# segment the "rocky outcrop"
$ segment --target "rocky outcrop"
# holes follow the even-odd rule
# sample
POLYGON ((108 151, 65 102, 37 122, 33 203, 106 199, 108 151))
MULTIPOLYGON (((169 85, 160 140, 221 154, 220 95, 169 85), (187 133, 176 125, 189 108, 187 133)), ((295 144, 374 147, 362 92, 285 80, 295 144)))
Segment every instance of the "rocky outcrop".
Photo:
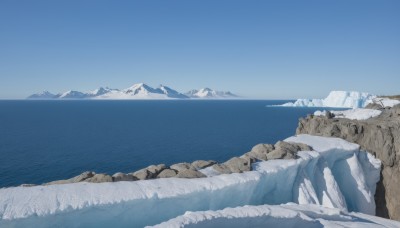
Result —
POLYGON ((251 151, 241 156, 242 158, 249 159, 253 162, 253 160, 264 160, 285 159, 297 159, 297 151, 309 151, 313 149, 307 145, 299 143, 290 143, 283 141, 278 141, 275 145, 269 144, 259 144, 253 147, 251 151))
POLYGON ((369 108, 377 108, 383 112, 380 116, 361 121, 338 118, 330 118, 310 115, 305 118, 300 119, 298 127, 296 131, 297 134, 308 134, 332 137, 337 137, 359 144, 361 148, 371 153, 382 161, 381 181, 378 184, 375 199, 377 207, 377 215, 391 219, 400 220, 400 105, 390 108, 382 109, 380 105, 371 106, 369 108))
POLYGON ((113 182, 113 178, 109 175, 105 174, 96 174, 92 177, 88 178, 83 181, 87 182, 94 183, 113 182))
POLYGON ((191 164, 196 170, 200 170, 201 169, 206 168, 213 165, 217 163, 216 161, 210 160, 207 161, 203 160, 198 160, 191 163, 191 164))
POLYGON ((165 169, 157 175, 157 178, 167 178, 174 177, 178 174, 177 173, 175 170, 171 169, 165 169))
POLYGON ((134 181, 139 179, 134 176, 130 174, 125 174, 120 172, 115 174, 112 177, 114 182, 123 181, 134 181))

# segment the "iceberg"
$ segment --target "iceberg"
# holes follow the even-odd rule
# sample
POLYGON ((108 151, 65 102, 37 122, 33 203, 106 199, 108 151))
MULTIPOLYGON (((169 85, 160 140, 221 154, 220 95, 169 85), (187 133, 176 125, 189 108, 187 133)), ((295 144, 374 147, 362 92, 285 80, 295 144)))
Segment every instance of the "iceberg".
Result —
MULTIPOLYGON (((220 210, 230 207, 237 207, 247 205, 278 205, 292 202, 301 205, 316 205, 320 207, 335 209, 344 213, 358 212, 370 215, 375 215, 375 204, 374 197, 376 184, 379 180, 381 162, 370 154, 360 150, 360 146, 341 139, 306 135, 299 135, 286 139, 286 141, 309 144, 314 150, 298 152, 299 159, 289 160, 272 160, 253 163, 253 171, 231 174, 223 174, 205 178, 191 179, 168 178, 129 182, 99 183, 80 183, 57 185, 26 187, 14 187, 0 189, 0 227, 107 227, 116 226, 143 227, 160 223, 184 214, 188 211, 197 211, 220 210)), ((329 209, 324 215, 330 215, 329 209)))
POLYGON ((331 91, 327 97, 323 99, 299 99, 294 102, 285 103, 285 104, 279 106, 290 107, 321 107, 344 108, 362 108, 373 102, 373 100, 378 96, 363 92, 359 92, 351 91, 353 92, 343 91, 331 91))

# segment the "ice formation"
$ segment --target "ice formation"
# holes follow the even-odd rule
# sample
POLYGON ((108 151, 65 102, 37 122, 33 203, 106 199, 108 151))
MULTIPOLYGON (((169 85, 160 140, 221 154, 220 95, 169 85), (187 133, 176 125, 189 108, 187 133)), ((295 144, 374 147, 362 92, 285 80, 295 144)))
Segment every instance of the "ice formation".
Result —
MULTIPOLYGON (((371 155, 360 150, 359 145, 335 138, 328 138, 306 135, 300 135, 286 139, 285 141, 305 143, 312 147, 313 151, 298 152, 300 158, 295 160, 273 160, 254 163, 253 170, 239 174, 227 174, 204 178, 190 179, 169 178, 130 182, 98 183, 82 183, 45 186, 4 188, 0 190, 0 227, 105 227, 118 226, 141 227, 148 225, 154 225, 181 215, 188 211, 196 211, 219 210, 229 207, 235 207, 247 205, 276 205, 291 202, 303 205, 318 205, 328 208, 335 208, 344 212, 351 211, 359 212, 371 215, 375 214, 374 196, 376 184, 380 177, 380 162, 371 155)), ((320 215, 325 216, 331 215, 329 211, 320 215)))
POLYGON ((331 91, 328 96, 324 99, 299 99, 293 103, 293 102, 286 103, 280 106, 289 107, 323 107, 346 108, 360 108, 364 107, 370 103, 372 103, 376 96, 368 93, 361 92, 357 92, 351 91, 353 92, 343 91, 331 91))
POLYGON ((248 206, 233 208, 227 208, 222 210, 214 211, 187 212, 183 215, 157 225, 153 228, 172 227, 189 227, 193 228, 198 227, 205 228, 224 227, 235 228, 250 227, 254 228, 275 227, 358 227, 362 228, 367 227, 378 227, 395 228, 400 227, 400 222, 398 222, 354 212, 350 213, 344 212, 337 209, 326 208, 316 205, 284 204, 286 205, 274 205, 248 206))

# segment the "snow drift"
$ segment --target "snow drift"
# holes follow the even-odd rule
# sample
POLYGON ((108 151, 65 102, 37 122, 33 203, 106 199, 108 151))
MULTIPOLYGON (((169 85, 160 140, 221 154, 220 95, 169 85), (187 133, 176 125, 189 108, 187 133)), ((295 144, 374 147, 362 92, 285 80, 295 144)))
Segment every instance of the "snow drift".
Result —
POLYGON ((378 227, 395 228, 400 227, 400 222, 398 222, 359 213, 349 213, 334 209, 326 208, 316 205, 307 205, 287 204, 285 205, 276 205, 248 206, 233 208, 228 208, 223 210, 215 211, 188 212, 181 216, 155 226, 155 228, 168 227, 200 227, 205 228, 224 227, 235 228, 250 227, 254 228, 275 227, 354 227, 378 227))
POLYGON ((376 96, 368 93, 361 92, 357 92, 351 91, 353 92, 343 91, 331 91, 328 96, 324 99, 299 99, 293 103, 293 102, 286 103, 280 106, 289 107, 322 107, 345 108, 360 108, 364 107, 370 103, 372 103, 376 96))
POLYGON ((286 139, 286 141, 304 143, 310 145, 315 151, 304 151, 298 153, 299 159, 293 160, 273 160, 255 163, 252 171, 239 174, 228 174, 196 179, 184 179, 174 178, 129 182, 103 183, 98 184, 90 183, 80 183, 59 185, 28 187, 17 187, 0 189, 0 227, 28 226, 33 227, 105 227, 118 226, 141 227, 148 225, 154 225, 183 214, 187 211, 196 211, 219 210, 229 207, 270 204, 275 205, 291 202, 299 204, 312 204, 344 211, 352 211, 375 215, 374 195, 376 184, 380 176, 380 162, 371 155, 360 150, 359 146, 341 139, 304 135, 300 135, 286 139))

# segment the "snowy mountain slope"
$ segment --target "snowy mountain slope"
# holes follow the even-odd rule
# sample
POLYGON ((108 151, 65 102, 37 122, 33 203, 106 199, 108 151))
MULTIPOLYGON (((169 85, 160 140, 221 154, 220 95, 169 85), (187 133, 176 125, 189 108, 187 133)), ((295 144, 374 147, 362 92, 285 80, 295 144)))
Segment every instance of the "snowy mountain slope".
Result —
POLYGON ((164 95, 165 93, 168 97, 175 98, 179 98, 184 99, 189 98, 189 97, 181 93, 166 86, 160 85, 161 86, 157 89, 160 90, 164 95))
POLYGON ((42 92, 30 95, 27 99, 52 99, 56 97, 56 95, 51 93, 48 91, 44 91, 42 92))
POLYGON ((105 87, 101 87, 97 89, 89 92, 87 94, 88 97, 94 97, 101 96, 108 93, 113 92, 117 92, 120 90, 116 89, 112 89, 107 87, 103 88, 105 87))
POLYGON ((326 208, 318 205, 301 205, 290 203, 289 204, 279 205, 244 206, 245 207, 227 208, 222 210, 214 211, 187 212, 183 215, 177 217, 166 222, 153 226, 154 228, 171 227, 202 227, 200 228, 209 227, 211 228, 216 227, 238 228, 247 227, 257 228, 274 227, 357 227, 361 228, 368 227, 376 227, 395 228, 400 227, 400 222, 363 214, 359 213, 354 213, 344 212, 337 209, 326 208))
POLYGON ((293 102, 286 103, 280 106, 291 107, 324 107, 347 108, 362 108, 371 103, 372 103, 376 96, 372 94, 360 92, 356 92, 352 91, 353 92, 343 91, 331 91, 328 96, 324 99, 299 99, 293 102))
POLYGON ((51 227, 56 226, 76 226, 77 219, 81 227, 106 226, 119 226, 142 227, 146 225, 154 225, 183 214, 187 211, 221 210, 227 207, 234 207, 246 205, 279 204, 291 202, 307 205, 311 204, 345 211, 354 211, 374 215, 375 211, 374 193, 376 184, 380 176, 380 162, 371 155, 360 150, 359 146, 341 139, 304 135, 288 138, 287 141, 304 143, 313 147, 314 151, 298 152, 300 158, 295 160, 273 160, 255 163, 252 171, 242 173, 217 175, 213 177, 190 179, 171 178, 129 182, 102 183, 98 184, 84 182, 72 184, 26 187, 0 188, 0 227, 27 226, 51 227))
POLYGON ((187 94, 183 94, 169 87, 162 85, 157 88, 153 88, 144 83, 137 83, 128 88, 120 90, 116 89, 111 89, 107 87, 101 87, 95 90, 89 92, 69 91, 56 95, 46 92, 30 95, 28 99, 93 99, 177 99, 200 98, 215 98, 219 99, 228 98, 237 98, 237 96, 229 92, 215 91, 208 88, 203 89, 199 90, 193 90, 187 94))
POLYGON ((56 98, 65 99, 81 99, 89 97, 87 93, 84 93, 77 91, 70 90, 61 94, 56 95, 56 98))
POLYGON ((239 97, 235 95, 228 91, 219 91, 213 90, 209 88, 203 88, 199 90, 194 90, 188 91, 185 95, 192 98, 199 98, 203 99, 218 98, 235 98, 239 97))

